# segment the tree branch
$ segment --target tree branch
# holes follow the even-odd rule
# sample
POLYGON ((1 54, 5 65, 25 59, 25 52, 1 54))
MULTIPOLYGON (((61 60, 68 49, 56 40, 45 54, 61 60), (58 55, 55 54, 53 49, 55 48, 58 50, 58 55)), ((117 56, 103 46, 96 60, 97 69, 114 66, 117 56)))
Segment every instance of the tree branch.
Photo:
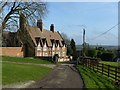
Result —
POLYGON ((10 18, 18 18, 17 14, 18 16, 21 12, 25 14, 26 18, 30 18, 34 21, 31 22, 34 22, 37 17, 38 19, 39 15, 44 15, 45 14, 44 10, 45 12, 46 8, 45 6, 46 4, 42 2, 38 3, 39 2, 11 2, 9 3, 7 2, 3 4, 3 8, 1 9, 0 10, 4 10, 2 9, 4 8, 8 5, 11 5, 8 7, 12 7, 9 9, 9 11, 3 20, 2 24, 2 28, 5 29, 6 27, 7 22, 10 20, 12 19, 10 18))
MULTIPOLYGON (((9 2, 5 2, 0 9, 0 13, 1 13, 3 9, 8 3, 9 2)), ((3 3, 0 3, 0 7, 1 5, 3 3)))

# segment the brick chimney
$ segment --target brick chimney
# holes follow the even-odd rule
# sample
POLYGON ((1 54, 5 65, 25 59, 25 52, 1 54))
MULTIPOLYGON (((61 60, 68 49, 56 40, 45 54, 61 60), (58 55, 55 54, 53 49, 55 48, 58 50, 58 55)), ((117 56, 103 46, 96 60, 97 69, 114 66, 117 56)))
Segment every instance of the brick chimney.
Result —
POLYGON ((50 31, 54 32, 54 24, 51 24, 50 29, 50 31))
POLYGON ((37 27, 40 28, 41 32, 43 29, 43 24, 42 19, 41 19, 37 21, 37 27))

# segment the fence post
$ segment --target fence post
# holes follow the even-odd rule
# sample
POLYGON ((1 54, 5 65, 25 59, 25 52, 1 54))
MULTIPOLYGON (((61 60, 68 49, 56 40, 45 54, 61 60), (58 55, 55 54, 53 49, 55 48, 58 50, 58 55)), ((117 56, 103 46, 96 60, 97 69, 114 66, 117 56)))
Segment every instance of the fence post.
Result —
POLYGON ((94 61, 92 62, 93 68, 94 71, 94 61))
POLYGON ((117 67, 115 67, 115 82, 117 79, 117 67))
POLYGON ((89 69, 88 63, 88 59, 86 59, 87 61, 87 66, 89 69))
POLYGON ((108 65, 108 78, 110 74, 110 65, 108 65))
POLYGON ((91 61, 89 62, 90 66, 90 70, 91 68, 91 61))
POLYGON ((102 64, 102 76, 103 74, 104 68, 104 64, 102 64))
POLYGON ((88 69, 89 67, 89 58, 88 60, 88 69))
POLYGON ((97 73, 98 71, 98 63, 97 65, 97 73))

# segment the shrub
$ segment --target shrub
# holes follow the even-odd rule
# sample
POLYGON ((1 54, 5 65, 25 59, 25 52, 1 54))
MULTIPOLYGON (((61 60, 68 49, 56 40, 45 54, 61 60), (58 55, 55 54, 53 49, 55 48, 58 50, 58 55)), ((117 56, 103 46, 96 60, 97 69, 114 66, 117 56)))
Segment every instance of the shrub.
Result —
POLYGON ((103 52, 99 51, 97 53, 97 58, 100 58, 102 53, 103 52))
POLYGON ((91 57, 96 57, 97 55, 97 50, 93 49, 89 49, 88 52, 88 56, 91 57))
POLYGON ((114 57, 114 53, 110 52, 106 52, 108 53, 102 53, 100 57, 103 61, 112 61, 113 57, 114 57))

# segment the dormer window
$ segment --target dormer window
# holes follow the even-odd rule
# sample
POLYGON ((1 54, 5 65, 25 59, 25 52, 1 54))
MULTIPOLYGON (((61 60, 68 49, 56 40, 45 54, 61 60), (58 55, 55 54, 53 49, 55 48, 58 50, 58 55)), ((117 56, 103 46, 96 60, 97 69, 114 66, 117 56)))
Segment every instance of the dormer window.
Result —
POLYGON ((36 41, 37 46, 40 41, 40 37, 36 37, 35 39, 36 41))
POLYGON ((44 38, 42 39, 43 45, 45 45, 46 39, 44 38))
POLYGON ((52 47, 55 42, 54 39, 51 39, 52 47))
POLYGON ((59 40, 56 40, 56 48, 58 46, 59 42, 59 40))

